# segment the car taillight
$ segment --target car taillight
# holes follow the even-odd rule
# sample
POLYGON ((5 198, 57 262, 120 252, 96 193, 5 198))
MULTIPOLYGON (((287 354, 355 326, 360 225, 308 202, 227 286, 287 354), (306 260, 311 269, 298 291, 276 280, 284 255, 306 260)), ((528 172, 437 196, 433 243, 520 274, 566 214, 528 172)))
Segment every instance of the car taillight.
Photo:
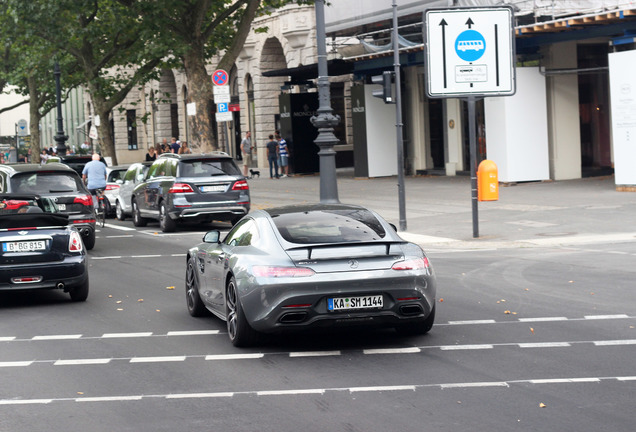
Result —
POLYGON ((242 180, 238 180, 240 181, 236 181, 232 188, 232 190, 249 190, 249 186, 247 182, 248 181, 242 180))
POLYGON ((79 233, 75 231, 73 231, 70 236, 69 243, 69 252, 81 252, 83 249, 83 243, 82 241, 79 233))
POLYGON ((105 189, 107 191, 116 190, 120 188, 120 185, 116 184, 108 184, 105 189))
POLYGON ((392 267, 393 270, 414 270, 427 269, 430 265, 428 260, 425 256, 421 258, 413 259, 402 261, 395 263, 392 267))
POLYGON ((20 208, 20 207, 29 205, 29 201, 15 200, 5 200, 4 202, 6 210, 15 210, 20 208))
POLYGON ((80 195, 76 197, 75 197, 73 202, 81 204, 85 206, 93 206, 93 202, 92 197, 91 195, 80 195))
POLYGON ((312 269, 308 268, 298 267, 287 267, 265 266, 255 266, 252 268, 253 274, 257 277, 305 277, 314 275, 315 273, 312 269))
POLYGON ((172 187, 170 188, 168 192, 171 193, 193 193, 194 191, 190 185, 185 183, 174 183, 172 187))

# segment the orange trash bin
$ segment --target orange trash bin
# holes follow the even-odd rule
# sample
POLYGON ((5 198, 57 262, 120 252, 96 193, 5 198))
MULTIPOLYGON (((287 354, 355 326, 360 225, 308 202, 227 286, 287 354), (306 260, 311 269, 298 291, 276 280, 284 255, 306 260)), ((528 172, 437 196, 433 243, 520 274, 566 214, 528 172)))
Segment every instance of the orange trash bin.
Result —
POLYGON ((498 200, 498 172, 496 164, 490 160, 484 160, 479 164, 477 173, 478 193, 478 201, 494 201, 498 200))

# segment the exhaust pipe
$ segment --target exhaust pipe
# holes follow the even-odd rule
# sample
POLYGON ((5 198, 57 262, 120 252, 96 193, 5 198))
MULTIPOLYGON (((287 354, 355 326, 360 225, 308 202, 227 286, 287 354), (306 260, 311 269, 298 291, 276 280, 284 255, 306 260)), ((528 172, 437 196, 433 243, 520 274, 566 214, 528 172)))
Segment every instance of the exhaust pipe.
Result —
POLYGON ((306 312, 293 312, 291 313, 287 313, 282 316, 279 320, 280 323, 288 324, 299 323, 303 321, 306 318, 307 314, 306 312))
POLYGON ((65 288, 65 284, 63 282, 59 282, 56 284, 56 288, 61 290, 65 288))

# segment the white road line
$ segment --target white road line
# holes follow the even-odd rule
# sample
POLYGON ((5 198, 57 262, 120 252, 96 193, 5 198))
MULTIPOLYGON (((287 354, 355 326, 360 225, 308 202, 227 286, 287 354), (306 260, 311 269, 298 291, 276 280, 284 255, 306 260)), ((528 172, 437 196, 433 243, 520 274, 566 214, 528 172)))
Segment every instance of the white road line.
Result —
POLYGON ((66 340, 75 339, 79 339, 83 336, 80 334, 76 334, 74 335, 49 335, 35 336, 31 339, 34 340, 66 340))
POLYGON ((82 359, 62 360, 58 360, 54 362, 54 366, 81 365, 107 364, 113 359, 107 358, 97 358, 93 359, 82 359))
POLYGON ((15 337, 0 337, 0 342, 13 341, 17 338, 15 337))
POLYGON ((207 355, 204 360, 223 360, 246 359, 252 359, 265 357, 263 353, 248 353, 244 354, 234 354, 212 355, 207 355))
POLYGON ((78 398, 74 400, 77 402, 107 402, 116 401, 114 402, 123 401, 137 401, 142 399, 144 397, 141 395, 136 395, 134 396, 120 396, 98 397, 92 397, 78 398))
POLYGON ((593 315, 585 316, 583 317, 587 320, 599 320, 616 319, 620 319, 629 318, 629 316, 625 314, 616 314, 614 315, 593 315))
POLYGON ((135 230, 137 229, 124 226, 117 225, 111 224, 105 224, 105 228, 106 227, 123 231, 137 231, 135 230))
POLYGON ((596 346, 607 346, 626 345, 632 345, 636 344, 636 340, 608 340, 606 341, 595 341, 592 343, 596 346))
POLYGON ((421 352, 421 349, 416 347, 410 347, 406 348, 399 348, 377 349, 363 349, 363 353, 367 355, 382 354, 400 354, 417 353, 421 352))
POLYGON ((476 320, 456 321, 449 321, 448 324, 453 325, 462 325, 483 324, 493 324, 497 321, 490 319, 486 320, 476 320))
POLYGON ((620 381, 636 381, 636 376, 629 376, 625 377, 617 377, 617 380, 620 381))
POLYGON ((444 384, 440 384, 441 389, 460 388, 465 388, 488 387, 509 387, 509 383, 505 382, 478 382, 460 383, 444 384))
POLYGON ((220 331, 218 330, 200 330, 196 331, 171 331, 166 334, 168 336, 183 336, 204 335, 216 335, 220 333, 220 331))
POLYGON ((321 395, 325 393, 326 389, 301 389, 297 390, 286 390, 264 391, 256 391, 257 396, 273 396, 288 395, 311 394, 321 394, 321 395))
POLYGON ((566 321, 569 319, 566 317, 539 317, 535 318, 519 318, 519 322, 545 322, 562 321, 566 321))
POLYGON ((135 236, 131 234, 127 234, 129 235, 114 235, 104 236, 104 238, 131 238, 135 236))
POLYGON ((442 350, 472 350, 493 349, 494 347, 495 346, 488 344, 477 344, 473 345, 456 345, 440 346, 439 348, 442 350))
POLYGON ((34 362, 32 361, 14 361, 10 362, 0 362, 0 368, 3 367, 22 367, 29 366, 34 362))
POLYGON ((135 357, 130 359, 129 363, 143 363, 164 362, 181 362, 186 360, 186 356, 162 356, 164 357, 158 356, 160 357, 135 357))
POLYGON ((169 256, 176 257, 184 257, 188 255, 184 253, 179 253, 181 254, 172 254, 169 256))
POLYGON ((342 351, 336 350, 332 351, 319 351, 297 352, 290 352, 289 355, 290 359, 291 358, 310 357, 333 356, 340 356, 342 351))
POLYGON ((116 259, 120 259, 123 257, 121 256, 113 256, 99 257, 91 256, 91 260, 99 260, 116 259))
POLYGON ((12 405, 43 404, 47 404, 52 403, 54 399, 31 399, 27 400, 0 400, 0 405, 12 405))
POLYGON ((232 392, 217 392, 215 393, 202 393, 180 394, 172 394, 164 396, 167 399, 176 399, 197 398, 205 398, 228 397, 233 397, 234 393, 232 392))
POLYGON ((160 257, 163 255, 154 254, 156 255, 149 254, 147 255, 132 255, 131 258, 155 258, 160 257))
POLYGON ((361 387, 357 387, 351 388, 348 390, 352 393, 359 392, 394 391, 416 391, 416 385, 403 385, 401 386, 379 386, 361 387))
POLYGON ((600 378, 559 378, 555 379, 546 379, 530 380, 529 382, 533 384, 548 384, 571 383, 581 383, 600 382, 600 378))
POLYGON ((106 333, 102 335, 102 338, 129 338, 144 337, 148 337, 152 335, 152 332, 137 332, 135 333, 106 333))
POLYGON ((541 348, 562 347, 570 347, 571 345, 570 343, 566 342, 548 342, 544 343, 520 343, 517 345, 521 348, 541 348))

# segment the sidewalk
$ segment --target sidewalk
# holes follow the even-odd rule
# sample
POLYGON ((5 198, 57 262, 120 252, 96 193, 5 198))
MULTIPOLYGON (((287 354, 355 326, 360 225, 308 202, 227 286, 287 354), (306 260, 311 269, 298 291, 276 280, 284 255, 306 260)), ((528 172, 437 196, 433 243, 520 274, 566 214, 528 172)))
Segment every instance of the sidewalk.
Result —
MULTIPOLYGON (((498 201, 478 203, 478 220, 479 238, 473 238, 473 225, 470 178, 465 176, 447 177, 414 176, 405 178, 406 231, 400 233, 401 237, 425 246, 443 246, 480 248, 493 247, 545 246, 564 244, 585 244, 609 241, 613 242, 636 241, 636 193, 616 191, 613 176, 599 177, 564 181, 530 182, 513 185, 500 185, 498 201)), ((338 170, 338 199, 343 203, 363 205, 376 211, 389 221, 399 227, 398 193, 397 177, 366 179, 354 179, 352 170, 338 170)), ((318 202, 320 197, 320 177, 316 176, 297 176, 271 181, 267 178, 249 180, 253 209, 290 204, 318 202)))

